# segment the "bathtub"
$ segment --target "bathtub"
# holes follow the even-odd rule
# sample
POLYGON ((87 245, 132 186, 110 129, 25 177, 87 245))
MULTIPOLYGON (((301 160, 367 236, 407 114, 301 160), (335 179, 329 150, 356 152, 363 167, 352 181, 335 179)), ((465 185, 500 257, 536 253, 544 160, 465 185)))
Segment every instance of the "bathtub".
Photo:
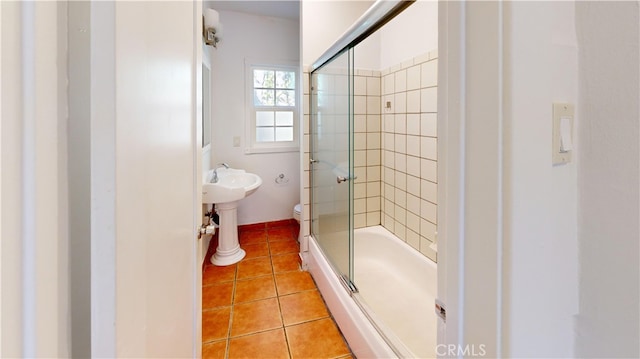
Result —
POLYGON ((308 253, 305 259, 309 270, 317 284, 331 312, 348 342, 355 356, 359 358, 389 358, 393 357, 420 358, 435 357, 436 337, 436 316, 434 310, 437 274, 435 263, 419 253, 381 226, 376 226, 354 230, 354 282, 358 289, 358 293, 352 294, 344 288, 336 274, 330 266, 313 236, 309 236, 308 253))

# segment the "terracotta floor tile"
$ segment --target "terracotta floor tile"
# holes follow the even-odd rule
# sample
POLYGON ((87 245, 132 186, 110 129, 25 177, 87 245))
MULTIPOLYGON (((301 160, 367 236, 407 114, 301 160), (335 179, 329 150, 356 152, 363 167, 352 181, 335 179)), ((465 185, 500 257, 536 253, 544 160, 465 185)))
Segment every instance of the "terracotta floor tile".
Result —
POLYGON ((202 339, 203 343, 221 339, 226 339, 228 335, 230 319, 231 307, 225 307, 223 308, 219 308, 202 311, 202 339))
POLYGON ((286 219, 277 221, 267 222, 266 221, 266 226, 267 228, 271 228, 285 226, 290 226, 297 222, 292 218, 290 219, 286 219))
POLYGON ((312 320, 329 317, 329 314, 325 304, 320 294, 316 289, 312 291, 307 291, 279 297, 280 304, 283 317, 284 324, 289 325, 296 324, 312 320))
POLYGON ((291 354, 292 358, 331 358, 351 354, 342 336, 334 323, 331 319, 328 318, 287 327, 285 328, 291 354))
POLYGON ((224 359, 226 355, 226 340, 208 343, 203 344, 202 349, 202 359, 224 359))
POLYGON ((297 271, 295 272, 290 272, 280 273, 276 274, 276 283, 278 295, 283 295, 309 290, 316 289, 316 286, 311 276, 308 272, 302 271, 297 271))
POLYGON ((269 256, 269 248, 267 243, 266 242, 264 243, 260 243, 252 244, 241 246, 241 248, 245 250, 246 254, 245 259, 250 259, 260 257, 264 257, 269 256))
POLYGON ((282 358, 289 358, 289 354, 283 328, 245 336, 231 339, 229 343, 229 358, 267 358, 271 359, 282 358))
POLYGON ((231 333, 231 337, 254 333, 271 329, 282 327, 282 322, 277 298, 272 298, 253 302, 238 304, 234 305, 233 311, 231 333))
POLYGON ((237 278, 239 280, 258 277, 272 274, 272 267, 270 257, 260 257, 253 259, 245 259, 238 263, 237 278))
POLYGON ((276 255, 290 253, 299 253, 299 246, 297 242, 293 240, 285 240, 287 241, 270 242, 269 246, 271 255, 276 255))
POLYGON ((293 229, 290 225, 285 227, 280 227, 268 229, 267 235, 269 242, 295 240, 293 229))
POLYGON ((241 246, 253 244, 263 243, 267 242, 267 232, 264 230, 253 230, 247 231, 239 232, 239 242, 241 246))
POLYGON ((232 302, 232 298, 234 282, 229 282, 219 283, 207 286, 203 286, 202 293, 202 308, 207 309, 226 306, 231 306, 232 302))
POLYGON ((216 283, 232 281, 235 279, 236 265, 222 266, 207 265, 204 270, 202 282, 203 286, 214 284, 216 283))
POLYGON ((257 223, 253 224, 247 224, 238 226, 238 228, 239 232, 256 230, 261 229, 265 229, 266 227, 266 223, 257 223))
POLYGON ((271 258, 272 259, 273 271, 276 273, 292 271, 300 271, 300 258, 298 253, 290 253, 288 254, 278 255, 271 258))
POLYGON ((234 298, 234 303, 238 303, 262 299, 274 297, 277 295, 273 275, 260 277, 236 282, 236 286, 234 298))

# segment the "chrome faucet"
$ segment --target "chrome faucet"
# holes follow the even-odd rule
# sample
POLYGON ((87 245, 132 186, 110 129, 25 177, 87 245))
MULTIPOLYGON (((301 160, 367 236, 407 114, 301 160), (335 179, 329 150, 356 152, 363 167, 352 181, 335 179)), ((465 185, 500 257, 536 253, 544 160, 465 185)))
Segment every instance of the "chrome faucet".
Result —
POLYGON ((222 167, 226 168, 224 169, 229 169, 229 165, 226 163, 218 163, 214 169, 212 178, 210 182, 211 183, 217 183, 219 179, 218 177, 217 170, 222 167))

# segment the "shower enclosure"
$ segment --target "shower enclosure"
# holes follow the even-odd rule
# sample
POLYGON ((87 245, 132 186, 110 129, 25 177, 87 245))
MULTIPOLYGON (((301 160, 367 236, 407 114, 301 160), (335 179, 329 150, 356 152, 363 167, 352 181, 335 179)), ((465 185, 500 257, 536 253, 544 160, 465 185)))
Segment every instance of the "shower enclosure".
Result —
POLYGON ((432 304, 435 298, 436 267, 434 263, 406 243, 406 238, 399 238, 383 227, 382 209, 384 178, 381 106, 381 75, 366 75, 373 72, 356 70, 354 60, 358 44, 411 4, 405 1, 378 1, 362 19, 312 67, 310 78, 311 89, 310 146, 310 178, 311 236, 346 292, 393 352, 400 357, 435 357, 435 317, 432 304), (370 89, 378 94, 364 99, 367 110, 377 111, 377 116, 363 116, 363 96, 360 92, 364 83, 371 84, 370 89), (361 83, 356 91, 356 78, 361 83))

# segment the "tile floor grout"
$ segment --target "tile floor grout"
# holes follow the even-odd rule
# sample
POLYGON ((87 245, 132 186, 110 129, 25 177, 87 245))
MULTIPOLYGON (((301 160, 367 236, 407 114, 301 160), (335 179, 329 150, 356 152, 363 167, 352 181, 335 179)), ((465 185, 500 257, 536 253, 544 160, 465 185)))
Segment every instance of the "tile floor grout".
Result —
MULTIPOLYGON (((354 357, 349 348, 326 305, 311 275, 307 275, 314 288, 291 287, 292 283, 285 283, 283 276, 292 273, 301 272, 298 255, 299 249, 295 235, 298 228, 289 223, 284 225, 272 225, 241 227, 239 231, 241 246, 252 249, 257 247, 247 247, 253 245, 266 244, 266 252, 260 252, 256 257, 249 253, 246 258, 238 264, 234 264, 233 273, 228 280, 216 281, 203 283, 203 296, 205 288, 226 283, 232 282, 231 295, 231 304, 208 307, 203 298, 203 313, 229 308, 228 325, 226 329, 226 337, 207 340, 204 337, 204 320, 203 324, 203 357, 206 357, 204 346, 224 342, 224 349, 221 358, 231 358, 232 352, 232 342, 257 335, 277 332, 282 334, 288 358, 297 357, 293 350, 296 344, 292 342, 290 328, 302 327, 311 323, 321 324, 329 320, 334 328, 331 333, 336 332, 339 341, 336 345, 345 348, 345 352, 324 357, 337 359, 354 357), (253 328, 239 334, 233 334, 235 311, 237 305, 242 305, 244 309, 255 303, 263 302, 274 299, 277 305, 279 324, 275 327, 253 328), (292 309, 283 307, 282 298, 292 297, 289 303, 293 303, 301 293, 316 293, 321 302, 324 309, 324 314, 314 314, 309 318, 294 319, 288 325, 285 313, 287 309, 290 314, 292 309), (238 282, 245 282, 270 276, 274 291, 264 296, 258 296, 254 298, 245 298, 240 302, 236 302, 237 296, 238 282), (256 270, 250 267, 243 267, 243 278, 239 278, 242 263, 268 258, 269 272, 264 274, 260 273, 251 274, 249 270, 256 270), (284 261, 287 255, 297 261, 297 268, 289 267, 278 261, 278 272, 273 260, 275 256, 284 261), (287 244, 273 246, 276 243, 282 243, 294 240, 296 252, 291 252, 287 244), (255 237, 243 240, 245 232, 252 232, 255 237), (281 252, 273 253, 276 248, 281 252)), ((210 266, 208 262, 211 253, 208 253, 203 270, 203 275, 210 266)))

